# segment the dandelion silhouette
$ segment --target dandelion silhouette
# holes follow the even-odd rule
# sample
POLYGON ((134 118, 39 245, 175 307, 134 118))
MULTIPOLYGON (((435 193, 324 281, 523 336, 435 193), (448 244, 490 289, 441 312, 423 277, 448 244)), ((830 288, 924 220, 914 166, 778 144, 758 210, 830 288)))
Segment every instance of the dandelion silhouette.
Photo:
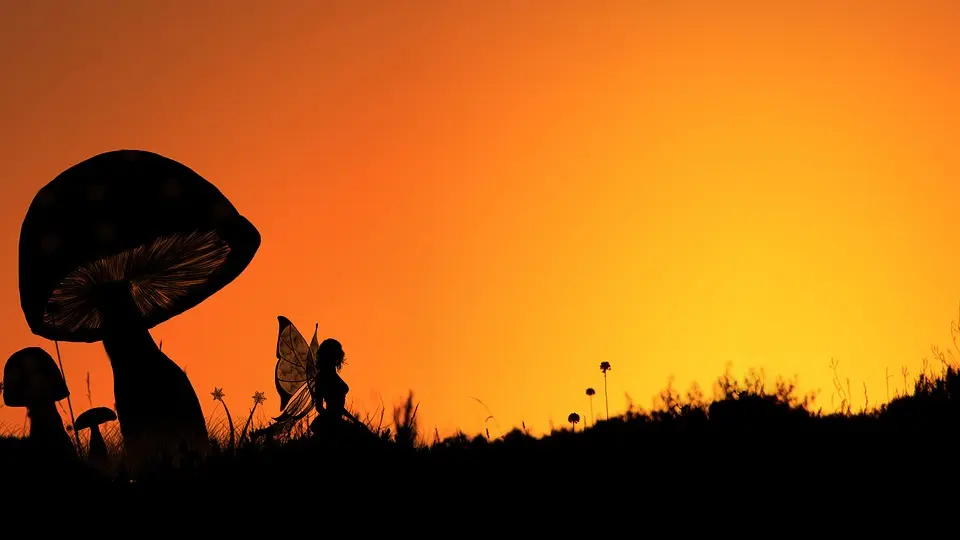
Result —
POLYGON ((15 407, 26 407, 30 423, 29 440, 39 452, 60 457, 77 458, 77 451, 67 433, 55 403, 69 396, 69 391, 53 358, 43 349, 36 347, 29 347, 20 350, 11 355, 4 366, 4 378, 3 401, 6 406, 15 407))
POLYGON ((596 392, 591 386, 586 389, 586 395, 588 396, 590 404, 590 421, 593 422, 594 420, 593 405, 592 401, 594 396, 596 392))
POLYGON ((160 350, 148 330, 194 307, 233 281, 249 264, 260 246, 260 234, 211 183, 183 164, 148 151, 120 150, 99 154, 67 169, 37 192, 23 220, 19 244, 19 285, 22 310, 32 333, 53 340, 90 343, 102 341, 113 368, 116 409, 130 470, 138 468, 135 462, 166 454, 175 460, 184 449, 205 453, 209 448, 203 413, 198 397, 184 371, 160 350))
POLYGON ((90 429, 90 438, 88 454, 88 460, 94 465, 102 468, 107 465, 108 456, 106 444, 99 427, 100 425, 117 419, 116 414, 111 409, 104 407, 94 407, 80 414, 76 419, 73 429, 77 432, 84 429, 90 429))
POLYGON ((603 374, 604 380, 604 391, 606 414, 606 419, 609 420, 609 404, 607 388, 607 372, 611 369, 611 365, 608 361, 604 361, 600 363, 600 369, 603 374))
POLYGON ((578 413, 574 412, 568 416, 568 422, 571 423, 572 429, 574 432, 576 429, 576 424, 580 422, 580 417, 578 413))

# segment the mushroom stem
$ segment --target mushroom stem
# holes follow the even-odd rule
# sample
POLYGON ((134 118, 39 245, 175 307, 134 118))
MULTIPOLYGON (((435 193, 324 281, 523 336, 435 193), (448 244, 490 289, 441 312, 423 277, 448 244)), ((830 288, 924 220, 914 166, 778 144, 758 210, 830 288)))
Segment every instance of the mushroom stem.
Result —
POLYGON ((88 454, 88 458, 95 463, 106 463, 108 457, 106 444, 98 426, 95 425, 90 427, 90 437, 88 454))
POLYGON ((107 287, 101 306, 104 348, 110 360, 114 376, 115 407, 128 458, 135 460, 164 453, 175 458, 186 448, 204 453, 208 444, 206 425, 199 400, 185 372, 174 362, 161 352, 147 329, 134 323, 139 319, 139 310, 132 296, 129 283, 122 283, 107 287))
POLYGON ((52 452, 56 454, 61 454, 65 457, 76 457, 76 451, 64 427, 62 419, 57 410, 55 401, 31 404, 27 409, 27 413, 30 419, 30 428, 29 439, 45 452, 52 452))

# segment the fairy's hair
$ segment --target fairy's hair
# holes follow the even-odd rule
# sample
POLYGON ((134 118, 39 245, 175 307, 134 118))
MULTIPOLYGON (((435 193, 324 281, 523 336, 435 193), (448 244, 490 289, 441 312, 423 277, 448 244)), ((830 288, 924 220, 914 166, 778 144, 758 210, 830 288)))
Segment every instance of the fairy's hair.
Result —
POLYGON ((332 338, 328 338, 321 343, 317 351, 317 362, 330 362, 339 373, 345 363, 345 355, 342 346, 338 340, 332 338))

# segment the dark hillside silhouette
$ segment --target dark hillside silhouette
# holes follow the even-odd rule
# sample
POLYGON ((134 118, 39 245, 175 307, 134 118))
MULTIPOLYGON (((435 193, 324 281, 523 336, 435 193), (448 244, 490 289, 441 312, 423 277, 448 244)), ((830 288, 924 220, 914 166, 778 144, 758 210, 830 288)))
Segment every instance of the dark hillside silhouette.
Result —
POLYGON ((158 154, 137 150, 120 150, 100 154, 68 168, 42 188, 31 203, 22 224, 19 247, 20 304, 32 332, 51 340, 82 342, 102 341, 114 371, 116 412, 123 435, 128 466, 136 468, 139 461, 155 459, 178 459, 183 452, 205 453, 209 444, 199 399, 182 369, 159 350, 148 330, 198 304, 234 280, 251 261, 260 244, 260 234, 213 185, 186 166, 158 154))
MULTIPOLYGON (((368 435, 339 429, 335 435, 314 436, 306 426, 281 439, 240 439, 232 450, 225 445, 226 435, 213 440, 213 451, 206 462, 146 470, 131 484, 128 476, 104 474, 89 466, 57 460, 41 461, 23 450, 18 439, 0 439, 4 477, 9 485, 19 482, 53 487, 88 486, 115 496, 216 493, 217 502, 247 503, 252 493, 288 493, 310 485, 323 487, 315 498, 334 505, 345 497, 363 501, 374 493, 401 491, 397 505, 450 504, 454 501, 482 500, 486 508, 503 508, 528 501, 558 501, 568 494, 596 491, 600 494, 626 489, 666 503, 695 495, 717 503, 733 496, 761 497, 762 489, 777 494, 768 504, 788 504, 819 495, 826 485, 847 485, 863 490, 882 482, 889 491, 905 486, 915 490, 935 478, 918 477, 899 469, 952 453, 960 411, 958 400, 960 372, 949 366, 941 372, 922 375, 915 383, 912 394, 900 396, 887 405, 857 413, 822 414, 814 406, 813 396, 797 396, 794 384, 781 380, 767 388, 762 379, 751 375, 741 382, 728 375, 718 378, 712 401, 693 390, 684 397, 670 386, 661 393, 659 406, 648 412, 633 410, 575 431, 568 427, 537 438, 518 427, 497 438, 461 434, 428 442, 417 424, 414 399, 395 409, 393 425, 386 425, 374 415, 367 418, 368 435)), ((282 506, 280 499, 263 503, 282 506)))

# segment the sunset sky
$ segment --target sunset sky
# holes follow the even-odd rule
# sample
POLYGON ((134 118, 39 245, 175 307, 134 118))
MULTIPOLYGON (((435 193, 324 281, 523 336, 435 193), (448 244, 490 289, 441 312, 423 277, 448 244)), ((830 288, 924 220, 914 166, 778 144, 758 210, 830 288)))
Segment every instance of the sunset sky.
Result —
MULTIPOLYGON (((645 409, 673 375, 680 391, 696 380, 707 390, 731 361, 735 375, 760 366, 772 377, 798 375, 802 390, 822 390, 818 403, 830 410, 834 357, 862 407, 864 382, 872 402, 885 399, 885 368, 891 369, 891 392, 902 387, 901 365, 915 375, 931 345, 947 346, 960 303, 960 257, 956 211, 960 206, 960 66, 960 7, 954 1, 741 2, 613 1, 246 1, 0 0, 0 162, 3 166, 0 223, 0 357, 27 346, 55 347, 28 331, 18 298, 17 253, 20 224, 35 192, 64 169, 97 153, 120 148, 146 149, 177 159, 212 181, 262 233, 262 247, 243 275, 204 303, 151 331, 167 353, 186 370, 208 415, 221 414, 209 392, 221 386, 235 417, 245 417, 255 390, 267 392, 266 414, 279 414, 273 379, 278 314, 288 316, 309 339, 317 322, 321 338, 337 337, 348 353, 343 375, 360 412, 397 404, 413 389, 425 431, 480 433, 489 407, 504 431, 523 422, 539 434, 574 411, 589 416, 585 387, 596 387, 595 414, 603 413, 601 361, 609 361, 610 413, 624 412, 628 394, 645 409)), ((89 406, 83 380, 90 372, 93 405, 112 406, 112 375, 102 344, 59 343, 76 414, 89 406)), ((0 407, 0 422, 19 429, 25 410, 0 407)))

